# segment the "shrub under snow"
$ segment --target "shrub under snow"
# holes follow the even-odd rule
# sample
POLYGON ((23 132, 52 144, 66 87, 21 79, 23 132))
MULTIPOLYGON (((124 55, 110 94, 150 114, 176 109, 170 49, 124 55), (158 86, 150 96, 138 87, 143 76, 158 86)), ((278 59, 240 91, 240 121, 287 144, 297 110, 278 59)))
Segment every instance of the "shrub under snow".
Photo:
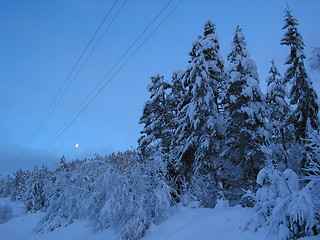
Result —
POLYGON ((151 223, 158 223, 166 217, 166 213, 171 203, 170 189, 165 180, 166 171, 161 156, 154 156, 150 161, 132 166, 130 172, 125 173, 118 170, 103 158, 97 158, 92 160, 79 162, 72 165, 68 164, 56 170, 51 177, 52 181, 47 190, 47 195, 49 199, 49 206, 44 217, 35 232, 43 233, 54 230, 57 228, 66 226, 78 219, 89 219, 97 230, 103 230, 110 227, 118 233, 118 239, 140 239, 148 228, 151 223))
POLYGON ((305 187, 299 190, 299 180, 296 173, 289 168, 282 172, 272 167, 266 167, 261 169, 257 178, 257 183, 261 186, 253 196, 256 202, 256 213, 253 219, 245 227, 255 231, 256 231, 260 228, 267 228, 270 236, 276 236, 280 239, 294 239, 305 236, 317 234, 319 231, 319 222, 316 216, 314 201, 311 192, 315 187, 317 181, 315 180, 310 181, 305 187))

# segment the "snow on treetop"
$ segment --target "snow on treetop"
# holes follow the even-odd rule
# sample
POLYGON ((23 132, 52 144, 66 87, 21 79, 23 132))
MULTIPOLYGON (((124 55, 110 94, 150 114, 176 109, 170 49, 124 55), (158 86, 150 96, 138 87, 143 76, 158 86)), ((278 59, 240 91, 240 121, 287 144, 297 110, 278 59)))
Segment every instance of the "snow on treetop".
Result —
POLYGON ((237 26, 236 29, 234 36, 235 40, 236 38, 239 43, 241 42, 245 43, 246 46, 246 43, 244 35, 242 31, 242 28, 239 26, 237 26))
POLYGON ((246 58, 241 61, 241 64, 243 67, 253 78, 258 79, 257 68, 256 63, 250 58, 246 58))
POLYGON ((231 52, 228 56, 228 60, 229 60, 231 65, 237 66, 243 59, 248 58, 250 57, 249 53, 246 47, 247 45, 246 41, 245 40, 244 33, 243 35, 242 30, 238 25, 235 32, 233 40, 231 44, 231 52))
POLYGON ((218 44, 217 45, 216 41, 214 41, 218 39, 217 34, 213 33, 209 35, 211 36, 209 38, 209 36, 201 41, 201 45, 202 49, 210 49, 215 50, 218 44))
POLYGON ((285 21, 288 23, 281 29, 284 29, 290 26, 290 25, 295 26, 295 25, 299 25, 297 19, 293 17, 292 13, 292 9, 291 11, 288 7, 285 11, 285 21))
POLYGON ((215 27, 216 27, 214 23, 210 20, 208 20, 205 22, 204 29, 204 36, 206 36, 207 35, 215 32, 215 27))

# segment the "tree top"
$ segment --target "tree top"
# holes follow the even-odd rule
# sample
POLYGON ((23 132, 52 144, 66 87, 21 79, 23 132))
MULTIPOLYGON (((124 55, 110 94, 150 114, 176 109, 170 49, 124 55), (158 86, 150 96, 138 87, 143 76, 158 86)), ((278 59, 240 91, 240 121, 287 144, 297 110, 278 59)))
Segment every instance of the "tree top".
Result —
POLYGON ((216 28, 215 24, 210 20, 207 20, 204 25, 204 36, 206 36, 215 32, 215 28, 216 28))

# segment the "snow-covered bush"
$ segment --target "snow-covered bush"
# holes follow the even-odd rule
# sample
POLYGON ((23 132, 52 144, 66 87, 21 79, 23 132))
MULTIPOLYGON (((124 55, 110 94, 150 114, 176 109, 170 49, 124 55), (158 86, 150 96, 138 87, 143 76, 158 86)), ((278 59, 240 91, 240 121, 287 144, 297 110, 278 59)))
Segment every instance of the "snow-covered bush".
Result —
POLYGON ((275 236, 279 239, 295 239, 304 236, 313 235, 318 232, 317 227, 319 223, 316 217, 314 201, 311 192, 315 185, 316 181, 312 181, 299 191, 299 180, 297 174, 289 168, 282 172, 271 166, 261 169, 257 177, 257 183, 261 186, 253 196, 256 202, 255 208, 256 212, 254 218, 244 227, 256 231, 260 228, 268 229, 269 236, 275 236))
POLYGON ((312 187, 312 183, 310 183, 301 190, 293 192, 286 197, 277 199, 275 207, 272 211, 271 216, 267 219, 267 223, 269 230, 269 232, 274 234, 280 238, 278 239, 296 239, 296 238, 310 235, 314 235, 314 229, 317 224, 317 220, 315 218, 313 201, 310 192, 310 188, 312 187))
POLYGON ((304 180, 311 181, 312 185, 312 187, 310 190, 314 204, 316 217, 319 222, 320 220, 320 135, 315 131, 311 131, 309 140, 308 138, 307 141, 306 148, 307 158, 306 169, 304 169, 307 175, 304 180))
MULTIPOLYGON (((158 224, 167 217, 167 213, 172 201, 170 193, 171 189, 166 182, 167 169, 160 152, 157 152, 153 157, 146 162, 137 165, 119 194, 114 195, 114 202, 118 207, 118 212, 114 215, 120 215, 123 219, 121 223, 113 226, 119 231, 118 239, 138 239, 142 237, 149 226, 152 223, 158 224)), ((112 203, 109 209, 113 209, 112 203)))
POLYGON ((89 219, 96 230, 103 230, 110 227, 118 233, 118 239, 138 239, 142 237, 151 223, 158 223, 165 219, 167 211, 171 205, 171 190, 166 181, 166 166, 161 155, 155 155, 146 162, 137 162, 131 166, 130 171, 126 170, 122 172, 115 166, 102 157, 97 157, 94 159, 75 162, 56 168, 51 176, 51 182, 46 188, 46 196, 48 196, 48 208, 45 215, 38 226, 35 231, 41 233, 55 230, 57 228, 66 226, 78 219, 89 219))
MULTIPOLYGON (((96 209, 102 204, 98 201, 102 201, 105 199, 99 199, 96 192, 100 187, 102 172, 109 173, 111 172, 103 161, 103 159, 97 158, 91 161, 85 161, 68 164, 60 165, 56 168, 51 176, 51 180, 46 187, 45 193, 48 198, 48 208, 45 215, 36 230, 36 232, 43 232, 52 231, 57 228, 69 225, 78 219, 89 218, 90 220, 96 211, 96 209)), ((106 188, 100 188, 99 192, 104 192, 106 188)))

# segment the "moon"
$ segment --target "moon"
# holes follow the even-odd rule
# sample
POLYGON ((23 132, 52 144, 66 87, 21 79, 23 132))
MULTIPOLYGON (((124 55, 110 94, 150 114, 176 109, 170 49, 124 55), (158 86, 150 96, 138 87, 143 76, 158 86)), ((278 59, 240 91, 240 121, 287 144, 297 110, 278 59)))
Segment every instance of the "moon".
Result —
POLYGON ((75 147, 78 148, 79 146, 79 144, 76 144, 75 147))

